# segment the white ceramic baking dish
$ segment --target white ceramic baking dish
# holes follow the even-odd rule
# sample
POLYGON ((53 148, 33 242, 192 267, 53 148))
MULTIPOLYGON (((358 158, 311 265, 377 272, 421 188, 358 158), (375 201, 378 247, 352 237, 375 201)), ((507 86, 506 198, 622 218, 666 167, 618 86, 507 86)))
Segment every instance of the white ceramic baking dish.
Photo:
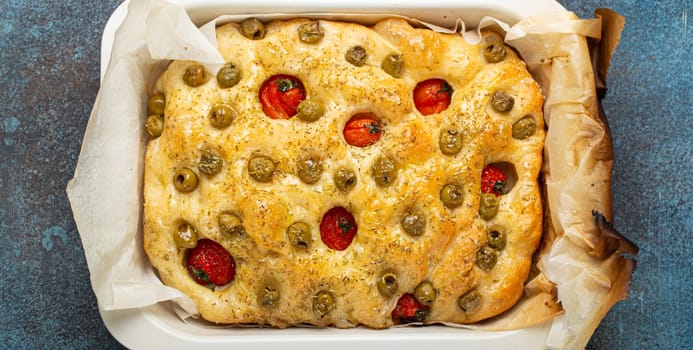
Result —
MULTIPOLYGON (((104 323, 114 337, 126 347, 134 349, 146 349, 164 347, 168 350, 189 349, 193 346, 204 346, 206 350, 236 348, 249 349, 263 349, 279 347, 299 348, 303 350, 315 349, 350 350, 357 348, 396 348, 400 350, 418 350, 431 347, 438 349, 543 349, 550 322, 521 330, 497 332, 485 332, 439 326, 394 328, 385 330, 374 330, 362 328, 346 329, 323 329, 301 328, 286 329, 213 327, 197 321, 183 322, 174 312, 170 303, 162 303, 150 307, 112 311, 100 310, 104 323)), ((398 0, 349 0, 335 1, 313 0, 295 0, 291 2, 272 0, 173 0, 169 2, 183 6, 195 24, 200 25, 222 14, 259 14, 282 13, 293 14, 326 12, 335 13, 390 13, 413 17, 428 22, 449 27, 459 18, 463 19, 469 29, 475 27, 484 16, 493 16, 511 25, 525 17, 547 12, 566 10, 554 0, 529 0, 525 1, 507 0, 398 0)), ((128 0, 115 10, 106 25, 102 39, 101 56, 101 73, 102 79, 108 64, 114 35, 127 13, 128 0)))

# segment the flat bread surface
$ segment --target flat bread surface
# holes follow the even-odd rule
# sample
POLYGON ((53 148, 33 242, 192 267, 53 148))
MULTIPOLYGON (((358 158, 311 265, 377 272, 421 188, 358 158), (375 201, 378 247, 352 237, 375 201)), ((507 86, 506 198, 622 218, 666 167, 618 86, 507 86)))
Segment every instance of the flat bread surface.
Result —
POLYGON ((174 60, 160 77, 156 89, 165 96, 165 122, 162 135, 149 141, 146 149, 144 188, 144 249, 163 282, 190 296, 204 319, 220 323, 269 325, 279 327, 306 324, 319 326, 387 328, 395 323, 392 314, 402 296, 413 294, 424 281, 434 287, 436 297, 428 303, 423 323, 447 322, 472 323, 497 315, 513 306, 520 297, 542 234, 542 203, 539 183, 544 135, 542 92, 516 53, 506 46, 505 59, 493 64, 483 54, 493 33, 486 33, 480 44, 470 44, 461 36, 417 28, 400 19, 387 19, 372 26, 319 20, 323 38, 310 44, 299 40, 299 27, 311 19, 268 22, 265 37, 257 41, 243 37, 236 22, 217 27, 218 48, 225 60, 235 65, 241 78, 233 87, 222 88, 212 73, 203 85, 192 87, 184 82, 185 71, 195 62, 174 60), (175 234, 182 222, 194 227, 198 238, 218 242, 235 260, 235 277, 227 284, 210 288, 193 279, 186 262, 191 249, 176 244, 175 234), (325 114, 310 123, 299 118, 271 119, 263 109, 259 91, 267 80, 276 75, 294 76, 303 84, 307 100, 322 101, 325 114), (327 211, 341 207, 353 215, 358 231, 344 250, 333 249, 323 240, 320 226, 327 211), (422 115, 412 97, 418 83, 431 79, 443 79, 452 90, 449 106, 436 114, 422 115), (482 171, 489 163, 501 168, 509 180, 498 198, 498 212, 490 220, 480 217, 482 171), (344 127, 353 116, 364 113, 378 117, 380 139, 362 148, 345 141, 344 127), (496 263, 481 269, 478 255, 489 248, 488 234, 495 231, 505 235, 505 246, 494 250, 496 263), (260 182, 249 173, 248 162, 258 156, 269 158, 275 167, 268 182, 260 182), (225 103, 236 112, 231 124, 220 129, 209 124, 212 108, 225 103), (311 236, 303 247, 291 244, 287 228, 298 221, 307 224, 311 236), (441 152, 440 135, 454 129, 461 136, 462 148, 452 155, 441 152), (199 180, 191 192, 180 192, 175 185, 177 171, 189 167, 199 180), (221 170, 213 176, 201 172, 197 165, 209 151, 221 160, 221 170), (413 236, 403 229, 403 218, 415 212, 426 218, 422 231, 413 236), (234 233, 221 232, 219 214, 232 213, 242 221, 242 230, 234 233), (299 174, 306 156, 320 165, 317 180, 308 184, 299 174), (391 53, 400 56, 404 66, 398 78, 386 72, 380 64, 391 53), (440 197, 447 183, 459 186, 462 201, 452 209, 440 197), (511 110, 502 113, 492 106, 493 94, 501 90, 514 98, 511 110), (533 120, 536 132, 524 138, 513 137, 513 126, 524 117, 533 120), (334 175, 342 168, 354 173, 356 183, 347 191, 340 189, 334 175), (360 67, 345 60, 347 50, 360 45, 368 54, 360 67), (378 159, 387 159, 393 165, 386 184, 378 183, 378 159), (388 273, 398 281, 391 294, 383 293, 378 283, 388 273), (317 313, 315 305, 320 293, 331 295, 331 310, 317 313), (262 298, 269 288, 274 294, 272 306, 263 305, 262 298), (474 308, 463 309, 471 294, 474 308))

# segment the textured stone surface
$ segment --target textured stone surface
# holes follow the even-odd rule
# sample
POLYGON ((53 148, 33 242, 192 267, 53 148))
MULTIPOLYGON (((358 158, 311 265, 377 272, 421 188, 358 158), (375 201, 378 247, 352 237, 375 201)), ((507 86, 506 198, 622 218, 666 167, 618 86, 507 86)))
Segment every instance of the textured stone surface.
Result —
MULTIPOLYGON (((85 127, 99 84, 99 45, 103 27, 119 1, 77 1, 50 2, 6 0, 0 6, 0 189, 0 229, 2 233, 0 275, 0 348, 31 348, 121 349, 102 324, 91 288, 81 245, 65 193, 66 182, 72 177, 85 127)), ((630 297, 611 310, 592 338, 587 349, 618 349, 689 348, 692 343, 693 260, 691 254, 693 174, 689 164, 692 160, 691 93, 693 51, 687 17, 690 1, 563 0, 564 5, 584 17, 590 17, 596 7, 610 7, 625 15, 628 21, 608 78, 609 90, 604 106, 612 128, 616 156, 613 187, 614 195, 615 226, 640 246, 630 297)))
POLYGON ((691 26, 686 23, 691 1, 600 1, 570 0, 562 3, 582 17, 590 16, 597 7, 610 7, 626 17, 627 23, 608 78, 609 91, 603 103, 613 135, 615 159, 613 188, 614 226, 640 246, 629 299, 616 305, 598 328, 590 343, 589 349, 689 349, 693 343, 693 260, 691 256, 693 225, 693 176, 689 163, 693 160, 692 93, 693 75, 691 39, 691 26))

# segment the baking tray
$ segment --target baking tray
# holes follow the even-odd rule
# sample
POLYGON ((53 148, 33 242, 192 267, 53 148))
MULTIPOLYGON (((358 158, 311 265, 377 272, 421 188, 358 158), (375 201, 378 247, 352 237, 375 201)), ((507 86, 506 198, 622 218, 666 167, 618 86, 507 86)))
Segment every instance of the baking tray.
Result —
MULTIPOLYGON (((166 302, 144 308, 108 311, 99 306, 99 311, 106 326, 113 336, 126 347, 133 349, 146 349, 164 345, 168 350, 187 349, 191 346, 202 345, 208 350, 227 349, 231 346, 240 346, 244 349, 264 349, 278 347, 299 347, 303 350, 316 349, 324 350, 327 345, 334 350, 351 350, 355 347, 372 348, 396 347, 401 350, 419 350, 426 347, 434 347, 438 349, 543 349, 551 321, 532 327, 511 331, 478 331, 441 326, 405 327, 376 330, 359 327, 351 329, 328 329, 302 328, 279 329, 246 327, 242 328, 218 327, 194 320, 184 322, 176 315, 170 302, 166 302)), ((170 2, 184 7, 195 24, 200 25, 222 14, 261 14, 282 13, 299 15, 303 13, 387 13, 408 16, 446 27, 452 27, 458 18, 463 19, 468 28, 475 28, 484 16, 493 16, 511 25, 523 18, 541 13, 566 10, 554 0, 533 0, 529 1, 497 0, 478 1, 468 0, 447 1, 443 0, 416 1, 412 0, 389 1, 347 0, 330 2, 310 0, 294 0, 289 7, 285 1, 269 0, 242 1, 204 0, 174 0, 170 2)), ((129 1, 125 1, 113 12, 104 29, 101 46, 101 76, 102 80, 108 66, 114 35, 127 14, 129 1)))
POLYGON ((327 328, 323 329, 311 328, 293 328, 283 329, 261 328, 235 328, 208 326, 201 322, 183 322, 173 311, 170 303, 162 303, 145 308, 111 311, 100 310, 103 321, 113 336, 125 346, 131 349, 150 349, 164 347, 168 350, 190 350, 192 346, 204 345, 205 350, 227 350, 232 346, 245 350, 264 349, 283 347, 305 350, 326 350, 383 349, 394 348, 401 350, 419 350, 428 348, 443 349, 485 350, 492 349, 543 349, 550 322, 524 329, 511 331, 486 332, 440 326, 406 327, 377 330, 360 327, 348 329, 327 328))

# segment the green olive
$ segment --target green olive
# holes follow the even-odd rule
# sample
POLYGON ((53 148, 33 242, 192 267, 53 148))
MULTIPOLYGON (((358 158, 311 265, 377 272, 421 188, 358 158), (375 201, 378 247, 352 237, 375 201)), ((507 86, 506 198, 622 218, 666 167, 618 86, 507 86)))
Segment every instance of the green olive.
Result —
POLYGON ((165 111, 165 98, 163 94, 155 94, 148 99, 148 110, 150 114, 153 114, 164 115, 165 111))
POLYGON ((530 116, 525 116, 512 125, 512 134, 513 138, 518 139, 524 139, 531 136, 535 134, 537 125, 533 118, 530 116))
POLYGON ((383 187, 391 185, 395 180, 397 176, 397 169, 393 160, 385 156, 381 156, 376 158, 372 165, 372 175, 377 185, 383 187))
POLYGON ((412 210, 414 211, 407 212, 402 216, 401 221, 401 225, 404 231, 408 234, 412 236, 418 236, 422 235, 425 230, 426 224, 426 220, 425 216, 422 211, 418 210, 412 210))
POLYGON ((452 156, 460 152, 463 146, 462 141, 462 136, 460 132, 456 129, 446 129, 441 132, 439 142, 439 146, 443 154, 452 156))
POLYGON ((251 177, 260 182, 267 182, 271 181, 274 172, 276 168, 275 163, 269 158, 265 156, 258 155, 251 158, 248 163, 248 171, 251 177))
POLYGON ((459 185, 452 183, 450 183, 443 186, 440 192, 440 199, 447 208, 453 209, 458 207, 463 204, 464 197, 463 192, 463 188, 459 185))
POLYGON ((241 76, 239 71, 237 67, 231 62, 227 62, 227 63, 223 65, 220 69, 217 74, 217 82, 221 88, 229 88, 235 86, 240 80, 241 76))
POLYGON ((245 19, 241 24, 241 34, 247 38, 253 40, 259 40, 264 38, 266 33, 264 24, 256 18, 245 19))
POLYGON ((194 171, 189 168, 185 167, 176 171, 173 178, 174 187, 180 192, 187 193, 193 191, 198 185, 198 178, 194 171))
POLYGON ((309 22, 299 25, 298 30, 299 35, 299 39, 303 42, 310 43, 315 43, 321 40, 325 36, 321 29, 317 20, 309 22))
POLYGON ((320 178, 323 170, 321 161, 317 156, 313 155, 304 154, 298 159, 297 164, 297 173, 299 177, 304 183, 309 184, 313 184, 317 182, 320 178))
POLYGON ((147 132, 151 138, 155 138, 159 137, 162 133, 164 128, 164 119, 161 115, 153 114, 147 117, 147 119, 145 124, 145 128, 147 132))
POLYGON ((335 172, 334 177, 334 181, 336 186, 339 191, 344 192, 348 192, 356 185, 357 179, 356 175, 352 169, 341 168, 335 172))
POLYGON ((498 40, 498 42, 489 43, 484 49, 484 56, 489 63, 497 63, 503 61, 506 55, 506 50, 502 42, 498 40))
POLYGON ((198 63, 195 63, 187 68, 183 76, 183 80, 188 86, 195 87, 202 85, 206 82, 206 74, 204 66, 198 63))
POLYGON ((244 234, 245 232, 241 218, 237 215, 232 213, 227 212, 223 212, 218 215, 217 221, 219 229, 219 231, 223 234, 234 236, 244 234))
POLYGON ((346 61, 357 67, 360 67, 364 65, 366 61, 368 55, 365 49, 362 46, 358 45, 352 47, 346 52, 345 57, 346 61))
POLYGON ((425 281, 417 286, 414 290, 414 296, 417 301, 424 305, 429 305, 433 303, 437 297, 437 293, 431 282, 425 281))
POLYGON ((274 285, 266 284, 260 291, 258 294, 258 304, 263 307, 268 308, 272 308, 276 307, 279 302, 280 298, 280 293, 278 288, 274 285))
POLYGON ((397 292, 399 286, 397 276, 393 273, 388 271, 380 275, 377 281, 377 288, 380 294, 386 297, 389 297, 393 295, 397 292))
POLYGON ((488 232, 487 237, 487 244, 491 247, 497 250, 503 250, 506 245, 506 235, 503 231, 493 230, 488 232))
POLYGON ((223 165, 223 160, 214 152, 208 148, 202 152, 198 166, 199 171, 208 175, 214 175, 220 172, 223 165))
POLYGON ((308 122, 312 122, 317 120, 325 114, 325 108, 323 103, 319 101, 310 99, 305 100, 301 101, 297 108, 297 117, 302 120, 308 122))
POLYGON ((222 129, 228 127, 236 117, 236 111, 230 106, 226 104, 217 104, 213 106, 209 116, 210 122, 212 126, 218 129, 222 129))
POLYGON ((463 295, 459 297, 458 301, 458 305, 461 309, 467 313, 473 313, 479 310, 482 304, 481 296, 476 289, 472 289, 463 295))
POLYGON ((289 242, 295 247, 302 248, 306 248, 310 246, 312 242, 312 238, 310 226, 304 222, 294 222, 286 230, 289 242))
POLYGON ((491 104, 494 109, 499 112, 505 112, 509 111, 513 108, 514 104, 514 98, 510 95, 503 91, 496 91, 492 96, 491 100, 491 104))
POLYGON ((486 220, 490 220, 495 217, 498 211, 499 204, 500 200, 495 194, 491 193, 482 193, 480 199, 479 213, 482 218, 486 220))
POLYGON ((383 59, 381 63, 381 67, 385 72, 398 79, 401 75, 404 63, 402 54, 390 54, 383 59))
POLYGON ((197 244, 198 236, 195 227, 190 224, 186 222, 181 222, 183 223, 178 224, 174 230, 174 241, 177 247, 182 248, 194 248, 197 244))
POLYGON ((335 299, 333 294, 327 291, 320 291, 314 296, 312 306, 314 311, 318 316, 322 317, 335 308, 335 299))
POLYGON ((496 250, 488 246, 482 246, 476 253, 476 264, 482 269, 487 271, 493 268, 497 261, 497 255, 498 255, 496 250))

